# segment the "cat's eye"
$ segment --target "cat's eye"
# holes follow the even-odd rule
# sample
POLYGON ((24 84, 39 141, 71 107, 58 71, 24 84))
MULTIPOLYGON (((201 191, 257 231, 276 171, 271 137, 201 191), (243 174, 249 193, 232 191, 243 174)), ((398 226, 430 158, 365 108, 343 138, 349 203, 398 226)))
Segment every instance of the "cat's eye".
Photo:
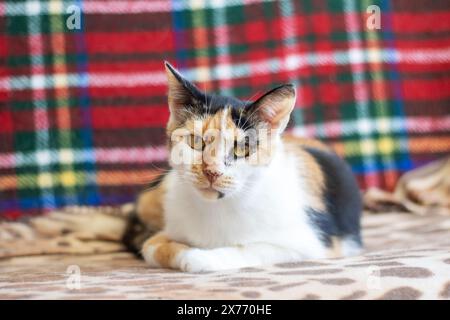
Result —
POLYGON ((188 143, 189 145, 192 149, 200 151, 204 149, 205 145, 203 138, 199 135, 191 134, 188 138, 188 143))
POLYGON ((235 142, 234 149, 234 157, 237 158, 241 158, 248 157, 250 152, 250 150, 248 142, 242 143, 235 142))

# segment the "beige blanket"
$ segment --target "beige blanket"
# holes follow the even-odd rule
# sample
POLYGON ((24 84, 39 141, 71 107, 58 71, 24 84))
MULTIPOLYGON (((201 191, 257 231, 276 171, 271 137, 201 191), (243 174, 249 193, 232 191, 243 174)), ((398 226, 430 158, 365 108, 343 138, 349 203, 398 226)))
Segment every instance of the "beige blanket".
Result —
POLYGON ((393 214, 366 215, 363 220, 365 241, 367 249, 364 255, 350 258, 293 263, 212 273, 191 274, 159 269, 149 269, 144 262, 127 253, 115 253, 91 255, 54 255, 27 257, 17 257, 0 260, 0 299, 27 299, 191 299, 324 299, 450 299, 450 219, 442 216, 416 216, 401 213, 393 214), (81 276, 76 277, 78 270, 81 276))
POLYGON ((213 273, 189 274, 168 270, 149 269, 143 261, 126 252, 118 240, 123 232, 125 218, 130 210, 125 206, 121 208, 70 208, 24 222, 0 222, 0 298, 40 299, 44 298, 59 299, 111 299, 134 298, 158 299, 165 298, 188 299, 235 299, 246 298, 277 299, 450 299, 450 173, 450 159, 445 159, 407 174, 401 179, 394 193, 371 189, 365 196, 366 207, 379 214, 365 214, 363 218, 363 234, 366 250, 363 255, 350 258, 301 262, 213 273), (379 213, 394 210, 398 213, 379 213))

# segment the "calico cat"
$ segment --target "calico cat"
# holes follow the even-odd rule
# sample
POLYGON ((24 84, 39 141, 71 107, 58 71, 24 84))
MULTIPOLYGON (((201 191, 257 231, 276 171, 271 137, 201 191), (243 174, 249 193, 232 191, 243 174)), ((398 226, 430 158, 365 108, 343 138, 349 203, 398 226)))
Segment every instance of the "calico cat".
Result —
POLYGON ((190 272, 220 270, 320 258, 354 255, 361 251, 360 220, 362 205, 357 184, 348 165, 325 145, 318 141, 282 136, 296 101, 295 87, 289 83, 273 89, 254 101, 242 101, 234 98, 204 93, 166 62, 165 66, 168 79, 168 102, 170 113, 167 129, 171 168, 139 196, 136 205, 136 215, 131 221, 124 239, 130 248, 138 249, 150 267, 172 268, 190 272), (147 239, 145 232, 149 230, 155 234, 147 239))

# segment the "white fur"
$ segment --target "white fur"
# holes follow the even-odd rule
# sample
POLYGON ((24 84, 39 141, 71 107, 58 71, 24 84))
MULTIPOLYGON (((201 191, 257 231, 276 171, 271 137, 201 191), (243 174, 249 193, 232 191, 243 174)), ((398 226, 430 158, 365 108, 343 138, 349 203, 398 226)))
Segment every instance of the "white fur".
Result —
POLYGON ((342 239, 341 243, 342 249, 342 254, 345 256, 352 256, 360 254, 362 252, 362 248, 361 244, 357 243, 351 236, 347 236, 342 239))
POLYGON ((268 167, 256 168, 242 164, 231 170, 240 170, 233 173, 237 180, 240 175, 243 180, 235 182, 238 192, 217 201, 211 201, 202 197, 194 187, 186 185, 186 181, 174 170, 167 177, 167 192, 164 200, 165 222, 164 232, 170 239, 184 243, 196 248, 184 251, 177 258, 174 266, 186 271, 197 271, 225 269, 267 264, 310 258, 322 258, 326 256, 326 249, 319 239, 305 212, 307 190, 304 182, 298 174, 298 160, 293 155, 286 153, 281 144, 268 167))

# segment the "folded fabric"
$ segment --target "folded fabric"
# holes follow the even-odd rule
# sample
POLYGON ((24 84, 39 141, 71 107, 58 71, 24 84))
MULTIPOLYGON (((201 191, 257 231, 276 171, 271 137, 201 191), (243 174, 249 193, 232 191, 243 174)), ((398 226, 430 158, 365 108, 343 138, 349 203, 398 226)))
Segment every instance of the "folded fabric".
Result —
POLYGON ((126 251, 121 241, 126 225, 125 220, 129 211, 126 205, 121 207, 69 207, 46 215, 33 218, 20 222, 0 222, 0 258, 20 256, 55 254, 93 254, 126 251))
POLYGON ((404 174, 399 180, 393 192, 387 192, 377 188, 372 188, 367 191, 364 196, 364 201, 366 208, 374 212, 405 211, 421 215, 432 213, 446 215, 450 215, 450 156, 446 158, 433 162, 404 174))

